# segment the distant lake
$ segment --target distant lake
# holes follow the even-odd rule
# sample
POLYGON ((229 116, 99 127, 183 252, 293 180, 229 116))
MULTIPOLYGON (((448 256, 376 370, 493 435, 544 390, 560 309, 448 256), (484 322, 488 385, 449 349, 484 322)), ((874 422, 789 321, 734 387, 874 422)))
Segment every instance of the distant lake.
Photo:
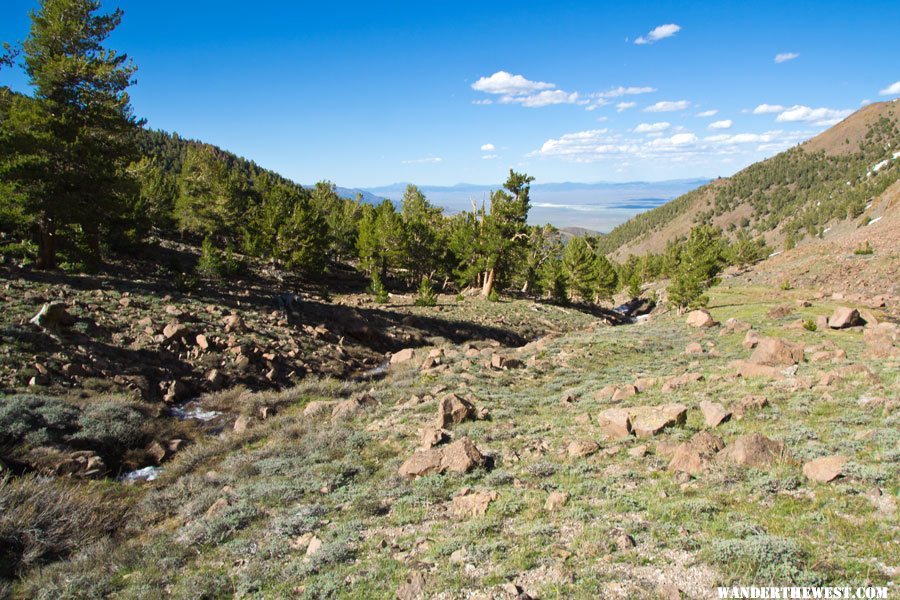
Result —
MULTIPOLYGON (((552 224, 557 227, 580 227, 597 231, 606 232, 637 214, 656 207, 706 183, 707 179, 690 179, 654 182, 596 183, 561 183, 533 184, 531 191, 531 208, 528 219, 531 224, 552 224)), ((473 199, 480 208, 482 202, 488 203, 490 191, 496 187, 468 184, 461 184, 454 186, 418 186, 431 202, 444 207, 450 214, 471 209, 473 199)), ((390 186, 367 188, 363 191, 374 196, 399 201, 407 184, 395 184, 390 186)))

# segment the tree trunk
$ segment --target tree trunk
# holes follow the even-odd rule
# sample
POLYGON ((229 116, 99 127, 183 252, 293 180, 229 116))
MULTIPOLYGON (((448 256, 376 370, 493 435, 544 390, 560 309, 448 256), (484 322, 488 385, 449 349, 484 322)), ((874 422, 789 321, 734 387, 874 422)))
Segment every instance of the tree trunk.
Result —
POLYGON ((39 252, 37 262, 37 267, 43 269, 51 269, 56 267, 56 241, 54 228, 52 222, 48 219, 43 219, 40 224, 39 229, 39 252))
POLYGON ((489 297, 493 289, 495 277, 495 269, 493 268, 485 273, 484 285, 483 283, 481 295, 486 298, 489 297))

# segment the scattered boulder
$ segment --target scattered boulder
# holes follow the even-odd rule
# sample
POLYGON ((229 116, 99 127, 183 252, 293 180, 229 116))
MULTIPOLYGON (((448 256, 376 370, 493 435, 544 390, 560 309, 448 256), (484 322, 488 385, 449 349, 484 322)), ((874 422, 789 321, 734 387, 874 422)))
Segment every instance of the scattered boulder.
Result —
POLYGON ((600 446, 592 440, 575 440, 570 442, 567 448, 567 452, 570 457, 577 458, 582 458, 595 453, 599 450, 600 446))
POLYGON ((179 341, 184 339, 189 336, 189 331, 186 325, 174 322, 166 325, 163 330, 163 335, 166 340, 175 341, 179 341))
POLYGON ((731 414, 730 412, 726 411, 722 404, 708 401, 701 401, 699 406, 704 418, 705 423, 707 427, 716 427, 730 418, 731 414))
POLYGON ((755 330, 751 329, 747 331, 741 345, 748 350, 755 348, 758 344, 760 339, 759 333, 755 330))
POLYGON ((719 453, 718 457, 725 462, 741 466, 759 468, 767 467, 778 461, 783 460, 789 457, 783 442, 770 439, 758 433, 754 433, 739 437, 719 453))
POLYGON ((436 420, 438 428, 447 428, 452 425, 461 423, 469 419, 474 418, 476 412, 474 405, 470 402, 454 394, 447 394, 438 401, 437 419, 436 420))
POLYGON ((796 344, 777 338, 762 338, 748 361, 753 364, 777 367, 789 367, 802 361, 804 356, 804 350, 802 345, 796 344))
POLYGON ((477 448, 470 438, 464 437, 447 446, 443 451, 440 463, 440 467, 441 471, 449 471, 459 473, 464 473, 469 471, 478 466, 482 465, 486 462, 485 458, 477 448))
POLYGON ((422 431, 420 437, 420 447, 424 449, 428 449, 446 442, 450 439, 450 433, 444 429, 433 427, 425 427, 422 431))
POLYGON ((700 309, 689 312, 686 322, 690 327, 705 328, 714 326, 718 324, 707 310, 703 309, 700 309))
POLYGON ((233 314, 231 315, 225 316, 222 320, 226 333, 237 331, 241 331, 245 329, 245 325, 243 320, 240 315, 233 314))
POLYGON ((704 348, 700 343, 696 342, 690 342, 685 348, 685 354, 689 355, 700 354, 704 354, 704 348))
POLYGON ((412 348, 407 348, 399 351, 393 354, 390 359, 390 364, 398 364, 410 361, 415 357, 415 350, 412 348))
POLYGON ((366 393, 353 398, 335 404, 332 410, 332 420, 336 421, 354 416, 370 407, 377 405, 377 401, 370 395, 366 393))
POLYGON ((686 423, 687 407, 680 404, 666 404, 668 405, 637 407, 630 409, 631 422, 632 430, 637 437, 646 438, 657 434, 665 428, 686 423))
POLYGON ((490 366, 492 369, 499 370, 518 369, 524 367, 524 363, 518 359, 505 357, 498 354, 492 354, 490 362, 490 366))
POLYGON ((468 493, 454 497, 451 503, 450 510, 453 515, 461 518, 468 517, 475 517, 484 516, 491 502, 495 501, 499 496, 498 492, 492 490, 468 493))
POLYGON ((859 312, 855 309, 842 306, 835 309, 828 321, 829 327, 833 329, 841 329, 864 324, 859 312))
POLYGON ((432 449, 416 451, 413 455, 402 464, 398 472, 400 476, 413 478, 442 472, 441 465, 444 452, 440 449, 432 448, 432 449))
POLYGON ((611 438, 616 439, 626 438, 631 434, 632 428, 630 415, 627 409, 606 409, 600 413, 597 418, 598 424, 605 435, 611 438))
POLYGON ((703 380, 704 376, 699 373, 686 373, 681 375, 671 377, 667 379, 662 388, 662 392, 666 393, 703 380))
POLYGON ((75 318, 67 312, 67 304, 60 302, 53 302, 51 303, 45 303, 40 310, 30 321, 33 324, 45 329, 54 329, 60 327, 67 327, 72 326, 75 322, 75 318))
POLYGON ((747 414, 768 406, 768 399, 764 396, 750 395, 743 398, 734 404, 731 409, 731 413, 734 418, 738 420, 742 419, 747 414))
POLYGON ((782 369, 771 366, 753 363, 749 361, 737 360, 730 363, 731 366, 736 369, 737 375, 743 378, 748 378, 761 377, 771 379, 780 380, 784 378, 784 374, 782 373, 782 369))
POLYGON ((725 321, 724 328, 728 331, 733 333, 736 332, 747 331, 751 329, 751 324, 732 317, 725 321))
POLYGON ((838 455, 831 455, 812 460, 804 464, 802 469, 803 473, 808 479, 819 482, 826 483, 831 481, 842 475, 842 470, 844 466, 849 460, 846 456, 838 455))
POLYGON ((614 402, 620 402, 625 399, 635 395, 639 392, 634 385, 626 385, 616 389, 611 399, 614 402))
POLYGON ((689 442, 683 443, 676 447, 668 466, 668 471, 685 473, 695 476, 706 470, 712 458, 725 447, 722 440, 706 431, 701 431, 693 436, 689 442))
POLYGON ((617 391, 617 387, 613 385, 608 385, 600 390, 594 393, 594 398, 597 400, 602 402, 611 400, 613 396, 617 391))

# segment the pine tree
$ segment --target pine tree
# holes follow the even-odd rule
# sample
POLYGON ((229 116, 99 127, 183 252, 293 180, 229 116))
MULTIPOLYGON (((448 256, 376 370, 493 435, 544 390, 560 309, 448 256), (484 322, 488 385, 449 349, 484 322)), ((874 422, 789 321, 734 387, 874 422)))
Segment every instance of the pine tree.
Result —
POLYGON ((708 301, 704 291, 717 282, 717 276, 725 263, 725 246, 721 238, 721 233, 718 229, 705 225, 696 227, 692 230, 680 253, 680 260, 668 289, 669 300, 681 311, 685 309, 705 305, 708 301))
POLYGON ((136 187, 126 172, 126 166, 138 158, 135 135, 140 123, 133 116, 127 91, 132 82, 135 69, 126 56, 104 47, 104 42, 121 21, 122 10, 100 15, 99 0, 42 0, 37 10, 31 13, 31 31, 22 46, 25 72, 34 90, 34 98, 17 97, 1 126, 2 141, 12 147, 12 156, 5 152, 0 157, 0 178, 12 184, 25 213, 34 215, 39 242, 39 266, 50 268, 56 266, 59 237, 72 241, 83 240, 92 258, 99 259, 101 238, 136 199, 136 187))
POLYGON ((611 299, 618 286, 618 275, 612 263, 602 254, 598 254, 595 260, 596 286, 595 290, 597 298, 604 300, 611 299))
POLYGON ((408 274, 408 280, 412 282, 418 280, 424 275, 433 275, 441 266, 446 243, 442 235, 442 209, 431 204, 416 186, 409 185, 404 194, 400 215, 402 222, 402 263, 408 274))
POLYGON ((483 270, 482 297, 489 297, 493 291, 497 281, 507 275, 512 250, 524 244, 527 237, 525 233, 527 218, 530 207, 530 182, 535 181, 533 177, 510 170, 509 176, 504 185, 504 189, 492 192, 490 214, 482 214, 480 235, 482 246, 481 265, 483 270))
POLYGON ((575 291, 583 301, 589 302, 593 301, 598 285, 598 278, 596 257, 593 250, 583 237, 575 237, 568 242, 563 253, 562 262, 567 281, 567 287, 575 291))

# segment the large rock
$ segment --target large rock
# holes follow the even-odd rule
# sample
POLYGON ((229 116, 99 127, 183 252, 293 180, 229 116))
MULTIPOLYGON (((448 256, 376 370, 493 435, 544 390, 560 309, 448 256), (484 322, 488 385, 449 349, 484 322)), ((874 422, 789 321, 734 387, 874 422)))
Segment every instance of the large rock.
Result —
POLYGON ((721 439, 705 431, 702 431, 694 435, 689 442, 683 443, 676 447, 667 469, 674 472, 683 472, 695 476, 707 469, 712 458, 726 446, 721 439))
POLYGON ((437 428, 447 428, 454 424, 458 424, 475 417, 475 406, 470 402, 453 394, 447 394, 438 401, 438 406, 436 424, 437 428))
POLYGON ((802 470, 804 475, 811 480, 824 483, 832 481, 841 475, 843 467, 849 460, 846 456, 838 455, 831 455, 812 460, 804 464, 802 470))
POLYGON ((702 309, 691 311, 688 315, 686 322, 691 327, 705 328, 714 326, 718 324, 708 311, 702 309))
POLYGON ((632 428, 630 416, 628 410, 615 408, 602 411, 597 418, 598 424, 605 435, 614 439, 620 439, 628 437, 631 434, 632 428))
POLYGON ((646 438, 657 434, 667 427, 684 424, 686 420, 687 407, 680 404, 666 404, 668 405, 656 406, 636 407, 630 410, 632 430, 637 437, 646 438))
POLYGON ((722 460, 735 465, 758 468, 767 467, 778 461, 789 458, 783 442, 770 439, 758 433, 741 436, 719 453, 718 457, 722 460))
POLYGON ((785 378, 781 368, 766 365, 758 364, 743 360, 737 360, 729 363, 736 371, 737 375, 743 378, 752 378, 759 377, 780 380, 785 378))
POLYGON ((788 342, 779 338, 762 338, 748 361, 753 364, 777 367, 788 367, 803 361, 804 350, 802 345, 788 342))
POLYGON ((756 330, 750 329, 746 333, 744 338, 742 342, 743 347, 748 350, 755 348, 758 344, 760 339, 760 335, 756 330))
POLYGON ((459 473, 465 473, 485 463, 485 458, 477 448, 470 438, 464 437, 443 448, 440 464, 441 471, 449 471, 459 473))
POLYGON ((730 418, 731 413, 725 410, 722 404, 708 401, 701 401, 699 406, 704 418, 705 423, 707 427, 716 427, 730 418))
POLYGON ((415 350, 411 348, 407 348, 399 351, 393 354, 390 359, 390 364, 398 364, 410 361, 415 357, 415 350))
POLYGON ((829 327, 833 329, 841 329, 864 324, 858 311, 848 307, 837 307, 828 321, 829 327))
POLYGON ((753 395, 749 395, 736 402, 731 408, 732 415, 736 420, 740 420, 750 412, 754 412, 768 406, 768 400, 765 396, 753 395))
POLYGON ((377 405, 377 401, 369 394, 361 394, 360 396, 337 403, 332 410, 332 420, 336 421, 354 416, 367 409, 377 405))
POLYGON ((409 576, 401 586, 397 589, 396 594, 397 600, 423 600, 425 597, 425 590, 427 583, 425 577, 422 573, 416 572, 409 576))
POLYGON ((468 437, 464 437, 445 447, 419 450, 403 463, 398 471, 399 475, 406 477, 418 477, 429 474, 449 472, 464 473, 485 463, 486 459, 468 437))
POLYGON ((611 399, 614 402, 619 402, 637 394, 638 392, 637 388, 633 385, 629 384, 618 388, 614 393, 611 399))
POLYGON ((45 303, 40 310, 29 322, 45 329, 53 329, 61 326, 66 327, 73 325, 75 322, 75 318, 67 312, 67 304, 60 302, 45 303))
POLYGON ((400 476, 413 478, 442 472, 441 466, 443 455, 443 449, 432 448, 432 449, 417 451, 401 465, 398 472, 400 476))
POLYGON ((662 391, 666 393, 703 380, 704 376, 699 373, 685 373, 681 375, 669 377, 662 386, 662 391))
POLYGON ((499 496, 498 492, 492 490, 488 491, 473 492, 454 497, 451 503, 450 510, 453 515, 461 518, 484 516, 491 502, 495 501, 499 496))
POLYGON ((600 446, 592 440, 573 440, 567 447, 567 452, 570 457, 577 458, 585 457, 595 453, 599 450, 600 446))

